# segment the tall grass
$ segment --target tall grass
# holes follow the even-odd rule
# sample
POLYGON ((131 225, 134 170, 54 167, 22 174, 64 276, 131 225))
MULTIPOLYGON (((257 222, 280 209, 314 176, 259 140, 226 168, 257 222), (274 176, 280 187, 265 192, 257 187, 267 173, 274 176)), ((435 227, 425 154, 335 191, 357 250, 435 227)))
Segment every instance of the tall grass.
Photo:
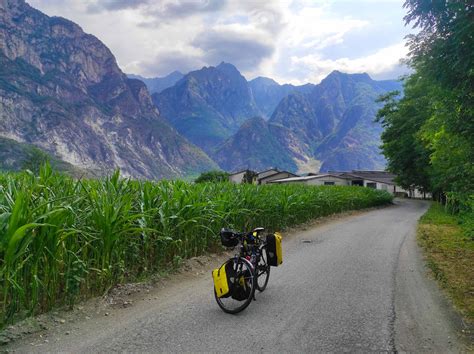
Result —
POLYGON ((248 230, 253 227, 262 226, 270 230, 277 230, 304 222, 314 218, 347 210, 364 208, 389 203, 392 197, 387 193, 366 188, 329 186, 313 187, 298 185, 238 185, 227 183, 192 184, 181 181, 136 181, 120 178, 118 173, 101 180, 76 180, 54 172, 47 165, 42 168, 38 177, 26 172, 18 174, 0 174, 0 327, 18 318, 43 312, 56 305, 73 304, 79 299, 103 293, 115 284, 141 278, 168 266, 175 257, 187 258, 201 254, 219 245, 218 234, 221 227, 230 227, 240 230, 248 230))

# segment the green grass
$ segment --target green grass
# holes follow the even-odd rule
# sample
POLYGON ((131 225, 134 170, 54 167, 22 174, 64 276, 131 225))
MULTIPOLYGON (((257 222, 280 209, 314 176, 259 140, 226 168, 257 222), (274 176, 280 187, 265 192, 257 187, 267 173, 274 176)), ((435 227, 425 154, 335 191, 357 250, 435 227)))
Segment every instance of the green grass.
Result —
POLYGON ((418 241, 423 248, 425 253, 428 267, 430 268, 435 278, 446 291, 456 307, 469 323, 474 323, 474 274, 473 270, 474 260, 474 240, 472 237, 471 223, 465 221, 465 216, 454 215, 447 213, 442 205, 434 203, 427 212, 420 220, 418 228, 418 241))
POLYGON ((103 293, 118 283, 140 279, 170 269, 177 261, 202 254, 219 246, 219 230, 223 227, 232 227, 238 230, 247 230, 260 225, 271 231, 302 223, 314 218, 345 211, 390 203, 393 198, 388 193, 360 187, 281 185, 238 185, 227 183, 212 183, 192 184, 181 181, 136 181, 120 178, 118 173, 100 180, 78 180, 54 172, 46 164, 37 176, 27 172, 0 174, 0 326, 24 317, 41 313, 60 305, 72 305, 79 300, 103 293))

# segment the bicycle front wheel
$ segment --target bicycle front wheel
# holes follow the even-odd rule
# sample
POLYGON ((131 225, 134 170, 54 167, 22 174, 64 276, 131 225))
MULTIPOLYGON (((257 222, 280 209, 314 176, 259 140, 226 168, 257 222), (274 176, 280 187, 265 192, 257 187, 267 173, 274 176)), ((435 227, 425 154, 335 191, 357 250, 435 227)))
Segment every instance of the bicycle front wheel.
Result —
POLYGON ((226 262, 232 262, 232 270, 228 277, 230 292, 222 297, 218 297, 214 288, 215 299, 220 308, 226 313, 235 314, 244 310, 250 303, 253 299, 256 287, 256 279, 253 267, 249 261, 244 258, 241 257, 230 259, 226 262))
POLYGON ((260 247, 259 252, 259 257, 257 265, 255 270, 257 281, 256 287, 260 292, 264 291, 268 283, 270 274, 270 266, 267 260, 267 254, 266 245, 260 247))

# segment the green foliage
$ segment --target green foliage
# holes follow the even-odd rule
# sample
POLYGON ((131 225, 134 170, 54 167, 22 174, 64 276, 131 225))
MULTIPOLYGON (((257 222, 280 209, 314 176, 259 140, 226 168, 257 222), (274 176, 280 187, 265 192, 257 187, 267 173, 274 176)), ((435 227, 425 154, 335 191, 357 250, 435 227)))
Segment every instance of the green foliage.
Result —
POLYGON ((413 76, 405 81, 405 95, 401 100, 397 101, 399 92, 392 92, 380 97, 378 101, 386 104, 377 114, 377 121, 381 122, 384 129, 381 138, 383 142, 382 149, 388 161, 387 168, 397 174, 397 182, 405 189, 416 187, 428 191, 432 190, 429 177, 430 169, 430 151, 425 146, 420 138, 419 132, 422 126, 425 122, 430 112, 427 112, 428 97, 423 82, 413 76))
POLYGON ((195 183, 212 182, 223 182, 228 181, 229 173, 228 173, 224 171, 216 170, 211 170, 213 171, 203 172, 195 181, 195 183))
MULTIPOLYGON (((447 1, 417 0, 407 0, 404 5, 408 10, 405 20, 407 24, 412 24, 420 29, 418 34, 409 36, 408 42, 411 52, 411 65, 417 69, 423 68, 428 77, 447 90, 455 91, 456 100, 466 109, 463 113, 467 113, 468 109, 472 115, 472 102, 467 99, 472 98, 474 81, 474 55, 472 51, 474 43, 474 23, 473 19, 474 5, 470 0, 447 1)), ((470 122, 471 134, 474 123, 470 122)))
POLYGON ((243 183, 252 184, 255 182, 256 178, 259 175, 255 171, 247 170, 244 175, 242 179, 242 181, 243 183))
POLYGON ((473 221, 469 224, 465 223, 462 215, 454 215, 447 212, 446 207, 438 203, 433 203, 431 207, 420 220, 418 228, 418 240, 425 252, 428 267, 432 270, 434 276, 439 282, 441 286, 447 290, 455 305, 466 318, 468 322, 474 320, 474 298, 472 295, 474 288, 474 274, 472 271, 472 261, 474 258, 474 248, 473 221))
POLYGON ((404 6, 409 10, 405 20, 421 30, 418 34, 409 36, 410 56, 409 63, 415 72, 404 82, 405 93, 403 98, 398 101, 394 100, 394 95, 386 96, 381 99, 386 105, 378 114, 378 118, 386 128, 382 136, 384 153, 389 161, 389 169, 398 174, 402 185, 406 187, 410 185, 422 187, 431 191, 443 201, 447 201, 450 212, 473 213, 472 205, 469 201, 474 195, 474 72, 474 23, 473 19, 474 7, 473 2, 465 0, 453 2, 449 1, 407 0, 404 6))
POLYGON ((29 155, 23 163, 22 165, 22 169, 29 170, 33 172, 34 174, 38 174, 40 169, 43 164, 49 163, 49 156, 45 153, 39 149, 33 148, 31 150, 29 155))
POLYGON ((201 254, 219 246, 218 232, 223 227, 232 227, 243 231, 260 225, 272 231, 305 222, 311 219, 347 210, 363 208, 390 203, 393 198, 388 193, 361 187, 284 185, 257 185, 222 183, 206 183, 194 184, 181 181, 162 181, 157 183, 122 179, 118 173, 100 180, 78 180, 53 172, 49 165, 44 165, 36 176, 29 172, 0 174, 0 326, 26 315, 38 314, 58 305, 71 305, 79 299, 103 293, 118 282, 133 281, 177 265, 184 259, 201 254))

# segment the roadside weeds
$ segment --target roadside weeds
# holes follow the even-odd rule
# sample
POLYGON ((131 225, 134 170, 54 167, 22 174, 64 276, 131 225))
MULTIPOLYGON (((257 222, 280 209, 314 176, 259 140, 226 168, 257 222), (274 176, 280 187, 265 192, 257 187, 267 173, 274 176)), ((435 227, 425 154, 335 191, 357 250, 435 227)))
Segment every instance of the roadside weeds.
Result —
POLYGON ((474 256, 474 240, 468 236, 468 231, 460 223, 458 217, 447 213, 439 203, 433 203, 429 210, 420 219, 417 231, 417 239, 424 252, 426 263, 431 273, 463 318, 467 328, 463 334, 472 340, 474 336, 474 274, 473 270, 474 256))

